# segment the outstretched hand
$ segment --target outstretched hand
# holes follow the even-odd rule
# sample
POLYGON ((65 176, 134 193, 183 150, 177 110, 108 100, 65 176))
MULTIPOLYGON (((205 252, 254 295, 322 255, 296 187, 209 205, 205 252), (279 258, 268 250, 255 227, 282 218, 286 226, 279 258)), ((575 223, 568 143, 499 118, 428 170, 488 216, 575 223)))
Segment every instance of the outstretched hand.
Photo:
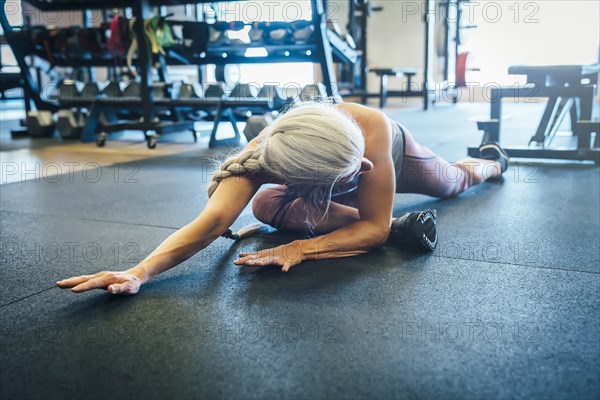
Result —
POLYGON ((58 286, 63 289, 70 288, 73 292, 78 293, 94 289, 101 289, 106 290, 112 294, 121 294, 132 295, 137 293, 143 283, 141 278, 127 271, 103 271, 92 275, 86 275, 75 277, 56 282, 58 286))
POLYGON ((293 243, 282 245, 274 248, 253 252, 242 252, 238 255, 241 257, 234 261, 235 264, 256 267, 260 267, 270 265, 280 266, 283 272, 287 272, 293 267, 299 264, 303 261, 303 257, 300 245, 294 242, 293 243))

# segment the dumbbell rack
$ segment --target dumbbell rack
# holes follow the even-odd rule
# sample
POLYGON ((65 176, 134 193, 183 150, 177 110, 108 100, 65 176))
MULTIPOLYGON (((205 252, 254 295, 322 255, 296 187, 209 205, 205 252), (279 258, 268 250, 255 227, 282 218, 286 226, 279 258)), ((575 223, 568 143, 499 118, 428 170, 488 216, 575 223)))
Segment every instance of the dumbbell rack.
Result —
MULTIPOLYGON (((99 116, 104 114, 110 122, 102 125, 102 133, 98 144, 103 145, 104 136, 113 131, 130 130, 139 130, 143 131, 149 147, 153 148, 159 135, 189 129, 193 130, 193 121, 156 121, 156 111, 160 109, 198 109, 215 111, 215 127, 211 136, 211 146, 222 144, 227 145, 233 144, 231 140, 220 141, 216 140, 216 119, 226 115, 234 123, 231 107, 250 105, 237 101, 233 105, 225 98, 220 100, 190 99, 181 100, 155 99, 152 89, 152 61, 146 51, 138 51, 137 67, 140 79, 140 99, 98 99, 88 104, 90 112, 82 138, 86 141, 94 140, 99 116), (116 118, 115 110, 119 108, 139 109, 142 116, 139 121, 119 122, 116 118), (148 131, 157 133, 148 135, 148 131)), ((241 47, 219 48, 221 54, 195 58, 190 62, 198 65, 209 64, 274 63, 306 61, 320 64, 323 75, 323 81, 329 95, 336 95, 336 84, 333 66, 333 54, 343 57, 338 48, 334 54, 328 35, 326 21, 326 0, 310 0, 312 8, 312 22, 315 27, 315 40, 308 44, 286 44, 278 47, 289 51, 289 55, 275 53, 267 57, 248 58, 238 54, 241 47)), ((25 59, 29 55, 11 35, 15 30, 9 23, 3 12, 0 16, 0 21, 20 67, 24 82, 24 89, 38 110, 47 110, 55 113, 59 108, 57 104, 43 100, 40 95, 40 89, 30 72, 25 59)), ((62 11, 123 8, 122 0, 24 0, 42 11, 62 11)), ((131 0, 128 5, 132 9, 134 18, 138 21, 134 27, 140 48, 145 48, 146 40, 142 21, 152 16, 152 7, 163 5, 182 5, 190 3, 190 0, 131 0)), ((101 59, 84 60, 82 65, 90 66, 95 65, 106 66, 108 61, 101 59)), ((62 106, 82 107, 80 102, 65 102, 62 106)), ((172 65, 176 65, 181 62, 165 57, 166 61, 172 65)), ((0 0, 0 6, 3 10, 7 0, 0 0)), ((276 46, 259 46, 276 51, 276 46)), ((236 129, 235 141, 239 139, 239 134, 236 129)), ((257 105, 256 101, 250 100, 251 105, 257 105)), ((201 0, 193 3, 203 3, 209 1, 201 0)))
MULTIPOLYGON (((101 111, 109 121, 113 120, 115 122, 103 125, 102 130, 106 132, 129 129, 143 131, 149 147, 154 148, 156 141, 157 135, 147 135, 151 130, 159 135, 170 132, 193 128, 193 122, 186 121, 178 123, 170 121, 166 122, 155 121, 154 117, 153 96, 151 89, 151 61, 145 51, 140 51, 138 57, 138 67, 141 78, 141 95, 139 100, 129 102, 125 99, 103 99, 85 103, 90 107, 90 115, 86 123, 85 133, 82 139, 89 139, 89 133, 92 128, 96 128, 101 111), (116 122, 113 117, 115 115, 114 110, 119 107, 139 108, 142 112, 142 120, 125 123, 116 122)), ((46 110, 55 112, 59 109, 59 105, 43 100, 40 95, 40 88, 30 73, 24 57, 29 56, 15 39, 13 33, 17 30, 8 23, 6 16, 2 12, 0 19, 5 34, 17 61, 24 81, 24 89, 38 110, 46 110)), ((26 0, 30 4, 43 11, 61 11, 116 8, 122 7, 123 3, 115 0, 103 1, 56 1, 26 0)), ((142 20, 151 16, 151 2, 147 0, 139 0, 129 3, 138 22, 135 27, 138 42, 144 49, 145 39, 142 20)), ((87 65, 106 65, 98 60, 91 60, 87 65)), ((7 0, 0 0, 0 7, 3 11, 7 0)), ((61 104, 61 106, 74 106, 77 104, 61 104)))

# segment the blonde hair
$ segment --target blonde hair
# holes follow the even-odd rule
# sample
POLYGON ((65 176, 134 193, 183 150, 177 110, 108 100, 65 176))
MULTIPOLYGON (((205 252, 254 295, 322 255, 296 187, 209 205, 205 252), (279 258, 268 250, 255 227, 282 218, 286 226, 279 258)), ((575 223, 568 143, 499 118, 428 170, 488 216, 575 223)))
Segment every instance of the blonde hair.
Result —
POLYGON ((350 115, 336 108, 333 104, 309 102, 296 105, 276 120, 269 133, 256 148, 247 150, 227 159, 213 176, 213 180, 208 190, 209 198, 213 194, 222 180, 232 176, 259 174, 264 174, 285 183, 293 195, 305 199, 309 206, 325 207, 325 214, 328 208, 332 190, 335 183, 354 174, 358 171, 365 149, 364 137, 360 128, 350 115))

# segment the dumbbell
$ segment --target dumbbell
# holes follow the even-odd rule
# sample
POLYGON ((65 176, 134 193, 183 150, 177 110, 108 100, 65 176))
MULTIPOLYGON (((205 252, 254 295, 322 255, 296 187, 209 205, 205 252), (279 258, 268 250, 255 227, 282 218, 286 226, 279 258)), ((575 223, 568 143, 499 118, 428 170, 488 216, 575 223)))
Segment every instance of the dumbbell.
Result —
POLYGON ((425 251, 429 252, 434 250, 438 242, 438 237, 436 224, 437 214, 435 209, 427 209, 429 210, 406 213, 399 217, 392 220, 390 231, 388 238, 388 243, 407 247, 420 251, 425 251))
POLYGON ((153 82, 151 89, 155 100, 159 100, 172 99, 174 98, 173 93, 174 92, 172 83, 158 82, 153 82))
POLYGON ((251 29, 248 33, 248 35, 252 44, 260 44, 263 42, 264 38, 264 34, 265 32, 261 24, 257 22, 256 22, 251 25, 251 29))
POLYGON ((286 22, 271 22, 266 27, 267 33, 266 37, 266 41, 272 44, 284 44, 289 42, 291 30, 291 25, 286 22))
POLYGON ((224 82, 225 88, 230 90, 234 87, 236 83, 240 82, 241 78, 241 72, 239 64, 224 64, 215 66, 215 80, 218 82, 224 82))
POLYGON ((201 98, 202 90, 197 85, 190 83, 181 82, 173 86, 173 91, 176 92, 175 98, 180 99, 186 99, 201 98))
POLYGON ((228 28, 228 22, 217 21, 216 23, 209 25, 209 34, 208 43, 215 46, 224 45, 228 44, 229 40, 225 34, 225 32, 228 28))
POLYGON ((214 83, 208 84, 204 93, 204 97, 208 99, 222 99, 225 95, 225 90, 224 83, 220 82, 216 83, 214 83))
POLYGON ((126 97, 132 97, 136 98, 137 97, 141 97, 141 87, 139 83, 134 81, 130 81, 125 84, 123 88, 123 96, 126 97))
POLYGON ((245 128, 244 128, 243 132, 248 142, 257 137, 262 130, 269 126, 273 124, 273 119, 270 114, 266 114, 262 116, 252 116, 247 119, 245 128))
POLYGON ((82 112, 63 109, 65 110, 59 110, 57 124, 56 122, 56 127, 62 139, 76 139, 80 138, 84 128, 85 124, 85 117, 82 112))
POLYGON ((257 87, 251 84, 244 84, 238 83, 230 93, 229 98, 233 100, 248 100, 255 99, 257 96, 259 91, 257 87))
POLYGON ((119 84, 118 83, 113 81, 109 81, 104 87, 101 91, 101 95, 106 98, 109 99, 119 99, 122 95, 121 89, 119 84))
POLYGON ((81 90, 83 87, 83 83, 78 81, 72 80, 65 80, 60 83, 58 88, 59 92, 58 97, 59 102, 68 102, 81 99, 81 90))
POLYGON ((315 31, 314 26, 311 21, 299 20, 301 21, 296 21, 292 22, 293 36, 293 40, 295 44, 304 44, 309 42, 313 39, 313 35, 315 31))
POLYGON ((301 91, 299 96, 301 101, 319 101, 324 99, 328 97, 326 87, 322 83, 318 82, 313 84, 306 85, 301 91))
MULTIPOLYGON (((171 84, 167 84, 163 82, 153 82, 151 88, 154 99, 166 99, 171 98, 171 84)), ((132 81, 124 84, 121 92, 120 92, 123 97, 132 97, 136 98, 141 96, 141 86, 139 82, 132 81)))
POLYGON ((87 83, 86 83, 81 91, 81 99, 83 100, 92 101, 99 97, 101 93, 101 91, 97 83, 98 82, 89 82, 87 83))
POLYGON ((40 111, 28 111, 25 123, 28 132, 31 137, 52 137, 54 133, 55 126, 52 117, 52 113, 49 111, 42 110, 40 111))
POLYGON ((263 98, 267 98, 272 101, 274 110, 278 110, 282 108, 282 107, 291 102, 291 98, 286 98, 283 92, 282 88, 276 85, 264 85, 259 92, 258 97, 263 98))

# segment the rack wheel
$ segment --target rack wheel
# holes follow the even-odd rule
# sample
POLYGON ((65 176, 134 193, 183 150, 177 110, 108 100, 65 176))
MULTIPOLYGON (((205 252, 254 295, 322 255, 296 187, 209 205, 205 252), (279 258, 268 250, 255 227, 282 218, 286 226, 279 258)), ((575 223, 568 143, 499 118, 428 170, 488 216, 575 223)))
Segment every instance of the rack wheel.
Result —
POLYGON ((147 138, 147 144, 148 148, 152 149, 156 148, 158 137, 157 135, 149 135, 147 138))
POLYGON ((104 147, 106 142, 107 133, 105 132, 101 132, 98 137, 96 141, 97 146, 100 147, 104 147))

